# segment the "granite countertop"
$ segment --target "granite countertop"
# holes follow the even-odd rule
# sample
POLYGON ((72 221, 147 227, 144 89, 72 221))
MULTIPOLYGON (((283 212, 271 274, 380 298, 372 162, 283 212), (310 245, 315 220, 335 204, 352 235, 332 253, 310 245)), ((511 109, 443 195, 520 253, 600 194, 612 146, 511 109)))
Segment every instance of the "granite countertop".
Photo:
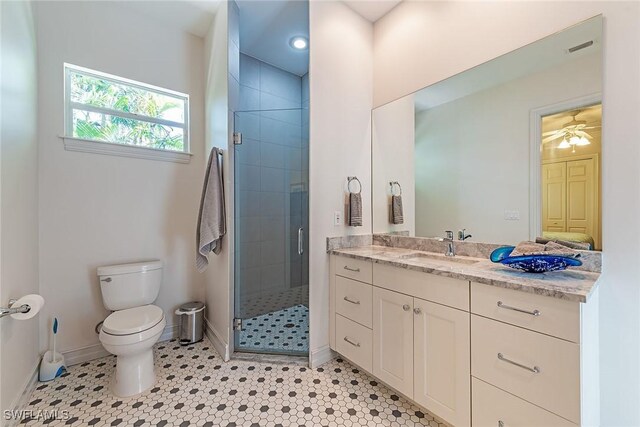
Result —
POLYGON ((464 256, 456 256, 457 263, 442 254, 395 247, 368 245, 359 247, 329 250, 331 254, 364 260, 370 260, 375 263, 470 281, 571 301, 586 302, 597 285, 600 273, 568 269, 563 271, 550 272, 539 274, 523 272, 483 258, 476 258, 464 256))

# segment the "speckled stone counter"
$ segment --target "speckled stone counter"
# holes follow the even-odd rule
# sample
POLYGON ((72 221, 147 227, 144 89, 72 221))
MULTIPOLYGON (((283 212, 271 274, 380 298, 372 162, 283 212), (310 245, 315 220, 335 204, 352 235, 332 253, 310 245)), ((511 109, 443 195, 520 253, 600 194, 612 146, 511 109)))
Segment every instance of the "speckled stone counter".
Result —
POLYGON ((419 251, 412 249, 384 246, 368 245, 364 246, 329 250, 331 254, 364 260, 370 260, 375 263, 470 281, 566 300, 580 302, 586 302, 597 285, 600 273, 571 269, 540 274, 528 273, 512 269, 501 264, 492 263, 489 259, 461 256, 457 256, 452 260, 441 253, 419 251))

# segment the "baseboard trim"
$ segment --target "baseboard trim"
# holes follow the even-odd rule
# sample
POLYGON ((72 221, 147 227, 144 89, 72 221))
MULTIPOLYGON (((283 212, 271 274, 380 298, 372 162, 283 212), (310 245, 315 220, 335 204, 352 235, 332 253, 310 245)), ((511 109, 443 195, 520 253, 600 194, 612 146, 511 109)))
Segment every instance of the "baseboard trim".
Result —
MULTIPOLYGON (((10 408, 13 414, 19 414, 21 410, 27 407, 28 404, 38 378, 39 364, 39 359, 38 359, 29 378, 25 382, 22 389, 22 393, 16 397, 10 408)), ((19 425, 22 420, 18 418, 14 418, 9 420, 5 420, 5 424, 0 423, 6 427, 11 427, 19 425)))
POLYGON ((206 328, 205 332, 215 349, 225 362, 230 360, 230 352, 229 345, 226 343, 224 341, 220 335, 209 321, 205 319, 206 328))
POLYGON ((316 350, 311 350, 309 358, 309 363, 311 368, 314 369, 328 362, 334 358, 335 354, 328 345, 320 348, 316 350))
MULTIPOLYGON (((68 366, 72 366, 78 364, 87 362, 104 357, 108 356, 111 354, 104 349, 100 342, 96 344, 64 352, 63 353, 67 367, 68 366)), ((158 342, 168 341, 178 336, 179 325, 167 325, 161 335, 158 342)))

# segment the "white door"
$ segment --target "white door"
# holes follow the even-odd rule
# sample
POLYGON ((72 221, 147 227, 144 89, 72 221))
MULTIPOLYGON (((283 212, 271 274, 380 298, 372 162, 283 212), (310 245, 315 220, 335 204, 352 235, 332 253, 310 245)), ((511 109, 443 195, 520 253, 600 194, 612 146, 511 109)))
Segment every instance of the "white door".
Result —
POLYGON ((561 232, 566 231, 566 162, 550 163, 542 165, 542 231, 561 232))
POLYGON ((413 394, 413 297, 379 288, 374 287, 373 296, 373 374, 386 383, 400 392, 411 398, 413 394))
POLYGON ((419 404, 455 426, 470 426, 470 313, 415 298, 414 303, 414 392, 413 399, 419 404))

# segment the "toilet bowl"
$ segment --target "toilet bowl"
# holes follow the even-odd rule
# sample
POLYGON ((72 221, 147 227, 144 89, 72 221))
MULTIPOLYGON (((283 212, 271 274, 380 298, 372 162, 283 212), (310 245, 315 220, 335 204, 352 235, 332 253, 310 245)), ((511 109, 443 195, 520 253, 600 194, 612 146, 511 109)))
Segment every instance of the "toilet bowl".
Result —
POLYGON ((152 387, 155 382, 155 377, 153 357, 153 346, 158 340, 164 329, 166 322, 162 309, 153 305, 139 307, 118 311, 110 315, 104 322, 99 337, 104 348, 109 352, 117 356, 116 371, 111 384, 111 389, 114 394, 120 397, 126 397, 138 394, 152 387))
POLYGON ((152 304, 158 296, 162 275, 162 263, 158 260, 145 262, 99 267, 97 273, 99 278, 103 300, 106 308, 114 311, 103 322, 99 335, 99 339, 106 351, 117 356, 116 367, 111 384, 111 390, 116 396, 123 397, 133 396, 151 388, 155 382, 153 347, 160 337, 166 325, 166 320, 162 309, 152 304))

